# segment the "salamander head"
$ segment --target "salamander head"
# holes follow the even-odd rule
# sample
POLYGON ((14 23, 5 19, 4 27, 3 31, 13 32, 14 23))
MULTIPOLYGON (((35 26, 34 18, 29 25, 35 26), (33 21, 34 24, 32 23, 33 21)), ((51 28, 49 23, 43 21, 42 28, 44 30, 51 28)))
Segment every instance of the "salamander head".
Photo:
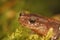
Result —
POLYGON ((39 18, 37 16, 30 14, 26 14, 20 13, 19 21, 22 25, 31 27, 35 27, 39 25, 39 18))
POLYGON ((21 24, 26 27, 35 31, 40 34, 42 33, 42 34, 46 33, 47 28, 45 24, 43 23, 47 20, 42 19, 42 17, 37 16, 39 15, 32 14, 20 13, 19 19, 18 19, 20 24, 21 24))

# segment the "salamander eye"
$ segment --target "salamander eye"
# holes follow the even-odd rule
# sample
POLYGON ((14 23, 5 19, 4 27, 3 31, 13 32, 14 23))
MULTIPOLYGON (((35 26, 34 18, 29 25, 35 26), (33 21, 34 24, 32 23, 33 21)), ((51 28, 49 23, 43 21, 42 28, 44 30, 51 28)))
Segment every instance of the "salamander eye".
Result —
POLYGON ((30 23, 35 23, 36 22, 36 18, 34 17, 32 17, 29 19, 30 23))

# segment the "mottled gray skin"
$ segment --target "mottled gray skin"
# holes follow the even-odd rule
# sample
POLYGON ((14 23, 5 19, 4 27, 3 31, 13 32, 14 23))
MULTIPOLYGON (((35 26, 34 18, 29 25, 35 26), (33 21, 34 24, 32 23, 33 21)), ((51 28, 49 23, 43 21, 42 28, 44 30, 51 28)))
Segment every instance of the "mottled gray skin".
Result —
POLYGON ((60 22, 51 18, 49 18, 37 15, 38 14, 32 14, 20 13, 19 20, 18 18, 19 23, 28 28, 32 30, 36 33, 40 35, 46 36, 47 33, 50 28, 53 28, 53 31, 54 35, 52 35, 51 40, 57 40, 60 35, 60 22))

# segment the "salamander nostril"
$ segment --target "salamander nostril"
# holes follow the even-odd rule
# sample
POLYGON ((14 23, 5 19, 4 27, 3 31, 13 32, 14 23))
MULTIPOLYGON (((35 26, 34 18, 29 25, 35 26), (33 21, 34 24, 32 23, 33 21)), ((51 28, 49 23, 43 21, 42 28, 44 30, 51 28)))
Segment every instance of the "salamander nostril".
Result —
POLYGON ((21 16, 25 15, 25 13, 20 13, 19 16, 21 16))
POLYGON ((20 15, 21 16, 22 16, 21 12, 20 15))

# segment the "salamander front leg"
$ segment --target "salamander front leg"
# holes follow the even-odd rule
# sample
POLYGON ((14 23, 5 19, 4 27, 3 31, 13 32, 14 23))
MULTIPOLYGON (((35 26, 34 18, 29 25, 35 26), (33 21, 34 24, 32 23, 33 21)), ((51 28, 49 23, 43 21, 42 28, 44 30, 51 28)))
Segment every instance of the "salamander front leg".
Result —
POLYGON ((58 33, 58 35, 51 38, 51 40, 58 40, 60 36, 58 33))

